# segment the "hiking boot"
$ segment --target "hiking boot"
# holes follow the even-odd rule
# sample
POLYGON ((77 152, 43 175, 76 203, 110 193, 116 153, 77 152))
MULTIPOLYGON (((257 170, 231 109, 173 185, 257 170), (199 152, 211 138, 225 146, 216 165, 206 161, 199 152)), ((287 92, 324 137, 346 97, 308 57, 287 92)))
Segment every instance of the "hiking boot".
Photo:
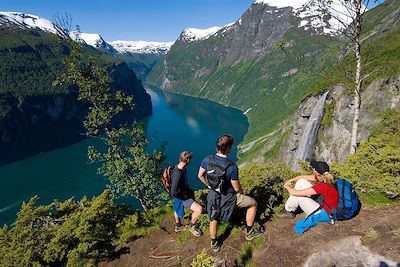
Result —
POLYGON ((219 241, 218 240, 212 241, 211 239, 211 248, 214 253, 216 253, 220 251, 221 245, 219 241))
POLYGON ((174 229, 176 233, 180 232, 184 230, 185 230, 185 226, 181 224, 176 224, 175 227, 175 229, 174 229))
POLYGON ((284 219, 292 219, 296 217, 294 216, 296 216, 294 212, 289 212, 285 210, 283 210, 277 213, 276 214, 277 217, 284 219))
POLYGON ((198 237, 202 235, 202 232, 201 231, 196 224, 194 224, 189 227, 189 231, 196 237, 198 237))
POLYGON ((261 228, 255 229, 253 226, 250 231, 245 233, 245 237, 247 241, 250 241, 256 238, 257 237, 261 236, 263 234, 263 230, 261 228))

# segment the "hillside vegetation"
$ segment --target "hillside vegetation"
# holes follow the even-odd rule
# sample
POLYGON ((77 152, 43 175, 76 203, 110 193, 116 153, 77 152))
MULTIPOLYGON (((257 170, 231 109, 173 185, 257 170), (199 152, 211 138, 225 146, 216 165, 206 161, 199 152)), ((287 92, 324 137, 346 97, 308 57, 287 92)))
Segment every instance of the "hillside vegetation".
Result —
MULTIPOLYGON (((274 136, 274 139, 279 139, 271 151, 266 142, 261 143, 257 141, 273 133, 296 111, 301 101, 309 96, 318 94, 336 85, 342 84, 348 88, 348 94, 352 95, 354 75, 354 55, 351 51, 351 47, 347 39, 316 35, 293 26, 263 54, 252 58, 238 58, 232 63, 231 59, 215 52, 220 48, 233 47, 246 40, 232 40, 235 34, 229 31, 224 35, 213 36, 206 40, 188 43, 178 40, 172 47, 164 63, 157 65, 150 74, 148 80, 171 91, 210 99, 246 112, 249 122, 249 130, 242 144, 243 146, 257 140, 255 145, 241 154, 241 162, 247 162, 257 157, 272 159, 279 152, 283 136, 274 136)), ((386 78, 399 74, 400 37, 398 15, 400 8, 400 1, 389 0, 365 14, 364 21, 362 55, 365 66, 365 75, 369 75, 364 81, 364 87, 381 78, 386 78)), ((229 49, 224 52, 229 54, 229 49)))
MULTIPOLYGON (((65 93, 71 90, 65 87, 54 87, 52 83, 65 69, 63 64, 61 64, 64 57, 70 54, 70 48, 66 42, 55 35, 35 29, 22 29, 10 25, 6 26, 2 25, 0 28, 0 55, 1 59, 0 64, 0 94, 5 93, 11 93, 16 96, 20 97, 36 95, 42 95, 58 93, 65 93)), ((89 47, 86 47, 85 54, 95 56, 97 62, 101 64, 119 64, 122 62, 112 57, 104 55, 89 47)))
MULTIPOLYGON (((4 226, 0 231, 0 266, 45 266, 49 265, 76 266, 112 259, 124 253, 124 248, 131 241, 148 234, 161 227, 161 222, 167 218, 172 221, 172 210, 170 205, 144 212, 138 211, 133 211, 128 207, 113 204, 114 197, 108 190, 91 200, 86 198, 77 201, 70 199, 64 202, 56 201, 47 205, 38 205, 36 196, 23 205, 12 227, 4 226)), ((344 165, 332 165, 333 172, 353 182, 361 198, 364 205, 384 203, 398 203, 400 191, 400 135, 397 129, 400 119, 400 112, 389 111, 383 115, 382 122, 376 126, 374 133, 366 143, 362 144, 356 155, 350 156, 344 165)), ((259 203, 257 221, 264 223, 271 220, 277 210, 281 209, 285 196, 283 189, 283 181, 297 174, 282 164, 266 165, 252 165, 240 170, 241 179, 245 193, 255 197, 259 203)), ((238 212, 234 216, 233 223, 230 230, 233 234, 241 232, 241 228, 244 218, 242 213, 238 212)), ((202 215, 199 222, 204 233, 208 233, 208 220, 206 215, 202 215)), ((205 191, 199 191, 196 196, 200 202, 204 204, 205 191)), ((188 234, 182 234, 181 238, 184 243, 188 239, 188 234)), ((221 233, 228 229, 228 225, 222 225, 221 233)), ((304 172, 309 171, 308 164, 304 163, 304 172)), ((252 252, 255 247, 247 247, 252 252)), ((262 240, 260 244, 266 242, 262 240)))

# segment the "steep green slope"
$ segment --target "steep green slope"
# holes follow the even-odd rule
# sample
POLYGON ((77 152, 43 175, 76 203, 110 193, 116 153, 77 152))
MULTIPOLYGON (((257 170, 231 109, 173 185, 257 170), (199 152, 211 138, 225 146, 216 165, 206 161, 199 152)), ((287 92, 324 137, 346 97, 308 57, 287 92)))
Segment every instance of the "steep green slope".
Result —
MULTIPOLYGON (((4 26, 3 24, 0 28, 0 54, 1 58, 0 67, 0 93, 12 93, 18 96, 51 94, 54 93, 60 93, 60 88, 56 88, 51 84, 64 69, 62 62, 63 58, 68 55, 70 50, 67 43, 53 34, 34 29, 21 29, 12 25, 4 26)), ((85 55, 94 55, 98 64, 111 65, 121 64, 121 61, 109 56, 106 56, 89 47, 85 47, 85 55)))
POLYGON ((242 16, 241 21, 236 23, 224 33, 217 34, 207 39, 189 43, 182 40, 175 42, 167 56, 164 64, 159 64, 148 77, 148 81, 171 91, 210 99, 240 109, 247 114, 250 124, 249 131, 245 138, 245 143, 256 139, 270 132, 291 113, 296 109, 303 94, 317 78, 315 74, 323 71, 334 59, 334 52, 339 44, 339 40, 334 37, 319 35, 312 31, 306 31, 297 27, 300 19, 293 15, 291 8, 277 9, 263 5, 254 5, 242 16))
MULTIPOLYGON (((53 86, 53 82, 65 71, 63 59, 70 54, 69 43, 52 34, 35 29, 23 29, 10 24, 0 26, 0 164, 27 157, 39 152, 47 151, 74 143, 82 139, 82 122, 87 112, 87 106, 77 99, 77 91, 67 86, 53 86)), ((122 90, 133 97, 136 104, 136 110, 130 116, 136 118, 142 118, 151 114, 151 100, 138 79, 125 63, 110 56, 105 55, 90 47, 84 47, 83 52, 85 59, 91 57, 96 65, 104 66, 108 70, 113 81, 112 89, 122 90)))
MULTIPOLYGON (((284 32, 279 38, 271 39, 273 34, 267 35, 261 33, 262 27, 251 29, 256 33, 254 37, 246 27, 246 18, 250 25, 258 25, 267 19, 264 14, 269 12, 269 17, 273 17, 276 10, 260 9, 259 5, 254 5, 241 17, 241 24, 237 22, 232 29, 227 29, 225 33, 212 36, 208 39, 189 43, 179 39, 172 48, 164 63, 157 65, 147 80, 167 90, 209 99, 240 109, 247 114, 249 121, 249 131, 244 140, 244 144, 257 140, 265 140, 255 145, 242 156, 249 160, 256 154, 266 154, 272 148, 266 149, 269 140, 262 137, 272 134, 277 127, 297 109, 302 99, 309 95, 318 93, 340 83, 346 83, 351 90, 352 86, 347 80, 353 77, 352 71, 354 64, 352 53, 344 53, 350 48, 344 49, 347 40, 324 36, 297 27, 296 18, 284 10, 273 19, 280 22, 269 21, 269 27, 275 31, 280 30, 284 32), (277 25, 283 23, 282 18, 289 24, 283 29, 276 29, 277 25), (237 46, 245 47, 233 53, 237 46)), ((367 71, 373 72, 365 81, 365 86, 379 78, 397 74, 399 69, 399 36, 398 27, 399 1, 390 0, 367 13, 364 18, 363 53, 367 71)), ((279 139, 276 143, 282 143, 283 136, 273 136, 273 139, 279 139)), ((278 146, 273 150, 278 151, 278 146)))

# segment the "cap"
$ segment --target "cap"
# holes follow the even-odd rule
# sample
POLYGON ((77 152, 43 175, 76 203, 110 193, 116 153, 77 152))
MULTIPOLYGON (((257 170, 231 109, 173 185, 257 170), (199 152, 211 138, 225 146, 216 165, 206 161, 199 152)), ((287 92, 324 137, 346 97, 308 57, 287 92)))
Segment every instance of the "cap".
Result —
POLYGON ((321 161, 311 160, 310 165, 320 174, 324 174, 325 172, 329 172, 329 165, 325 162, 321 161))

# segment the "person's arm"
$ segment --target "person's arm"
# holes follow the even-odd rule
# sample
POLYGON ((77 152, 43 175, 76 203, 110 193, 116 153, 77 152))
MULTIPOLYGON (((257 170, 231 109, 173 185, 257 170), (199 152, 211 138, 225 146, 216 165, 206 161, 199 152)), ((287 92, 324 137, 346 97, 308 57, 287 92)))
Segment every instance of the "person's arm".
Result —
POLYGON ((200 179, 202 183, 206 185, 208 188, 209 186, 209 185, 205 177, 206 171, 207 170, 202 167, 200 167, 199 170, 198 174, 198 178, 200 179))
POLYGON ((234 164, 227 168, 227 175, 231 182, 232 186, 237 193, 241 193, 243 192, 241 184, 239 180, 239 173, 238 168, 236 164, 234 164))
POLYGON ((242 189, 241 185, 239 180, 231 180, 231 183, 234 189, 237 193, 241 193, 243 192, 242 189))
POLYGON ((288 191, 290 195, 295 196, 305 196, 316 195, 317 193, 312 187, 305 189, 301 190, 297 190, 293 188, 288 184, 285 183, 284 188, 286 188, 288 191))
POLYGON ((300 179, 303 178, 309 181, 313 181, 312 182, 316 181, 314 175, 299 175, 301 176, 297 176, 286 181, 285 184, 289 184, 289 185, 293 183, 294 182, 295 182, 300 179))

